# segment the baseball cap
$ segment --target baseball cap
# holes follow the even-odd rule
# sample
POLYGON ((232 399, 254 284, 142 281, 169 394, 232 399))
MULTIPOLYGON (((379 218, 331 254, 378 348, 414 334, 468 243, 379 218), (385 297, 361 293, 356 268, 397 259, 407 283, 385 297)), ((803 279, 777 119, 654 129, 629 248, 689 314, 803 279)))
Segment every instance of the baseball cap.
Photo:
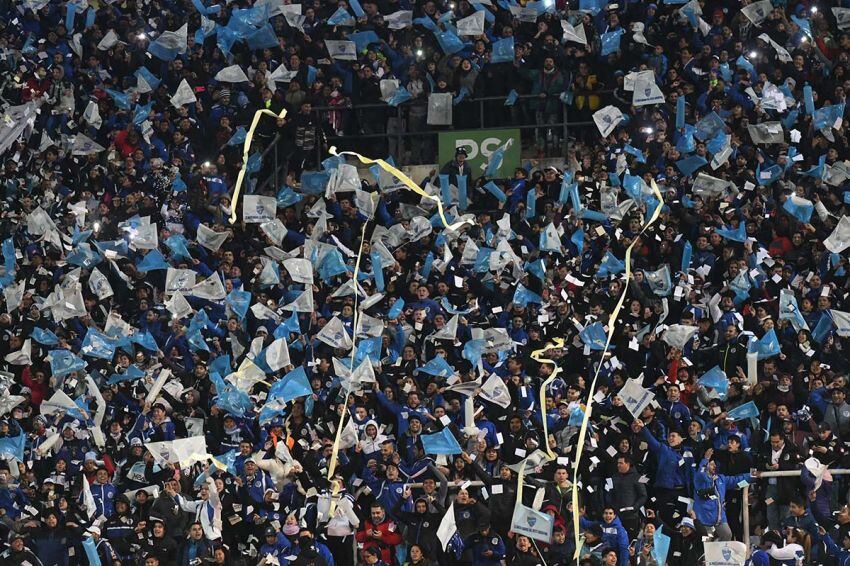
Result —
POLYGON ((697 530, 695 528, 694 520, 689 517, 684 517, 686 518, 683 518, 679 525, 680 529, 682 527, 687 527, 693 530, 697 530))

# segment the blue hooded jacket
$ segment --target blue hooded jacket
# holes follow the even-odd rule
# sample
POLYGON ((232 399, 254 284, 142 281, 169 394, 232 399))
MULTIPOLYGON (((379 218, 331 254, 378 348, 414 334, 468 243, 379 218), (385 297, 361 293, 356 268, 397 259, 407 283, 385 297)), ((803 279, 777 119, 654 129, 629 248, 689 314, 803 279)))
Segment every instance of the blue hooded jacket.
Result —
POLYGON ((737 489, 739 483, 743 481, 748 482, 752 480, 752 476, 748 473, 733 476, 717 475, 712 476, 707 472, 708 460, 702 459, 694 478, 694 511, 699 522, 707 526, 712 526, 727 522, 725 507, 726 491, 737 489))

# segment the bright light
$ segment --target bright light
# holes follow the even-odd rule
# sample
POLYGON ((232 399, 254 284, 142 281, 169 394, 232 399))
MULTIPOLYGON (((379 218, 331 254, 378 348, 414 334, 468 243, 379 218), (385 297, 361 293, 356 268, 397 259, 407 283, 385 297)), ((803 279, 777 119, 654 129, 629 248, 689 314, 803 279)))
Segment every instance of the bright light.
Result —
POLYGON ((803 37, 802 35, 801 42, 806 42, 808 41, 808 37, 804 35, 803 37))
POLYGON ((759 54, 755 51, 751 51, 749 54, 749 58, 756 58, 758 55, 759 54))
POLYGON ((456 8, 456 4, 454 2, 450 2, 449 5, 450 9, 453 10, 456 8))
POLYGON ((416 51, 416 55, 417 57, 421 57, 425 54, 424 53, 422 49, 417 49, 416 51))
POLYGON ((99 221, 98 223, 96 220, 93 225, 93 229, 95 233, 99 232, 101 226, 99 221))
POLYGON ((137 35, 137 39, 142 40, 147 39, 147 35, 144 32, 137 35))
POLYGON ((810 8, 810 12, 813 14, 817 13, 818 11, 818 10, 817 6, 813 6, 810 8))
POLYGON ((650 134, 654 133, 654 129, 651 127, 645 127, 641 129, 642 132, 646 134, 650 134))
POLYGON ((211 162, 207 161, 205 161, 202 166, 206 168, 211 166, 211 162))

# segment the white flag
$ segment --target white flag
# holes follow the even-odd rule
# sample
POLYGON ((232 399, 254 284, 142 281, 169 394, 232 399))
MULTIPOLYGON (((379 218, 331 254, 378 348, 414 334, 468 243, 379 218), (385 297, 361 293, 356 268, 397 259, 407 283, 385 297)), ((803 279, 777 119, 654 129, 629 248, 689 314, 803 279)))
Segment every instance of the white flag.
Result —
POLYGON ((279 338, 271 343, 266 350, 266 364, 275 372, 291 364, 288 348, 285 338, 279 338))
POLYGON ((179 291, 184 294, 189 294, 196 283, 196 277, 197 273, 193 270, 189 269, 181 269, 169 267, 166 274, 166 283, 165 290, 166 294, 171 294, 179 291))
POLYGON ((741 12, 756 26, 759 26, 767 17, 773 9, 771 0, 762 0, 750 4, 741 8, 741 12))
POLYGON ((129 229, 130 245, 132 249, 151 250, 158 248, 158 231, 156 223, 139 226, 137 229, 129 229))
MULTIPOLYGON (((363 361, 351 372, 350 377, 351 385, 357 387, 364 383, 377 383, 376 377, 372 363, 368 356, 363 359, 363 361)), ((346 383, 346 390, 348 387, 346 383)))
POLYGON ((280 280, 278 272, 275 268, 276 267, 276 263, 270 260, 264 258, 264 266, 257 278, 257 282, 262 285, 266 285, 273 286, 279 284, 280 280))
POLYGON ((218 301, 223 300, 226 296, 226 292, 218 272, 216 270, 212 276, 208 277, 203 281, 197 284, 192 288, 191 293, 193 296, 213 301, 218 301))
POLYGON ((352 340, 345 328, 343 323, 339 318, 335 316, 322 328, 316 336, 320 341, 329 345, 334 348, 338 348, 348 350, 352 348, 352 340))
POLYGON ((176 108, 179 108, 186 104, 190 104, 198 101, 192 88, 184 78, 178 86, 174 94, 170 100, 171 104, 176 108))
POLYGON ((572 41, 583 45, 587 45, 587 39, 585 29, 583 23, 579 23, 574 27, 565 20, 561 20, 562 29, 564 29, 563 42, 572 41))
POLYGON ((830 310, 829 313, 831 316, 834 324, 836 328, 836 332, 839 336, 844 337, 850 336, 850 313, 834 310, 830 310))
POLYGON ((99 106, 93 101, 89 101, 82 115, 82 120, 86 122, 96 129, 100 129, 102 125, 102 119, 99 113, 99 106))
POLYGON ((455 517, 454 503, 452 503, 443 517, 436 533, 444 551, 445 551, 451 539, 457 532, 457 527, 455 517))
POLYGON ((98 50, 105 51, 110 49, 118 43, 118 38, 115 32, 111 29, 106 33, 98 44, 97 47, 98 50))
POLYGON ((452 93, 431 93, 428 98, 427 125, 452 125, 453 112, 452 97, 452 93))
POLYGON ((693 336, 698 330, 696 327, 692 326, 677 324, 672 324, 666 330, 662 338, 664 342, 671 346, 679 349, 683 349, 685 345, 693 336))
POLYGON ((834 7, 833 6, 832 10, 836 20, 838 29, 844 31, 842 30, 850 29, 850 8, 834 7))
POLYGON ((624 118, 622 112, 617 108, 611 105, 610 105, 597 111, 593 114, 593 119, 597 126, 602 137, 606 137, 611 134, 616 127, 624 118))
POLYGON ((40 406, 40 414, 46 416, 52 416, 60 412, 64 413, 71 409, 75 410, 79 408, 70 397, 61 390, 57 390, 48 400, 42 402, 40 406))
MULTIPOLYGON (((704 542, 705 558, 705 566, 743 566, 747 559, 747 548, 744 543, 735 541, 726 541, 722 542, 704 542)), ((769 0, 765 0, 770 4, 769 0)))
POLYGON ((243 198, 243 222, 248 223, 261 223, 271 221, 276 217, 277 201, 275 197, 254 195, 245 195, 243 198))
POLYGON ((294 300, 281 308, 284 310, 299 312, 314 312, 314 305, 312 287, 309 287, 294 300))
POLYGON ((187 49, 188 29, 188 24, 185 24, 176 31, 164 31, 154 42, 165 48, 175 50, 177 53, 182 54, 186 53, 187 49))
POLYGON ((313 281, 313 264, 307 258, 288 258, 282 262, 285 268, 294 282, 312 285, 313 281))
POLYGON ((644 408, 649 405, 653 398, 653 393, 642 387, 639 381, 632 379, 628 379, 618 395, 635 419, 639 418, 644 408))
POLYGON ((199 224, 197 231, 197 240, 198 244, 214 252, 218 251, 231 232, 218 232, 210 228, 203 224, 199 224))
POLYGON ((654 74, 650 70, 650 74, 640 73, 635 81, 632 103, 635 106, 644 106, 664 103, 665 99, 663 93, 657 84, 654 78, 654 74))
POLYGON ((850 217, 843 215, 838 224, 832 233, 823 242, 826 248, 833 253, 840 253, 849 247, 850 247, 850 217))
POLYGON ((84 473, 82 474, 83 482, 83 505, 85 508, 89 520, 93 519, 97 511, 95 501, 91 490, 89 481, 84 473))
POLYGON ((232 65, 224 68, 215 75, 215 80, 221 82, 232 83, 249 82, 249 80, 245 73, 239 65, 232 65))
POLYGON ((454 315, 445 326, 430 336, 431 339, 442 339, 454 341, 456 339, 459 320, 459 315, 454 315))
POLYGON ((396 30, 412 26, 413 12, 409 10, 401 10, 385 16, 384 19, 389 29, 396 30))
POLYGON ((729 185, 729 181, 723 180, 700 172, 692 185, 692 191, 695 195, 707 197, 713 197, 721 194, 726 190, 729 185))
POLYGON ((503 408, 507 408, 511 402, 511 397, 507 387, 499 376, 493 373, 481 387, 479 396, 488 401, 498 405, 503 408))
POLYGON ((483 9, 482 11, 478 11, 467 17, 461 19, 456 22, 457 28, 457 34, 460 36, 475 36, 482 35, 484 31, 485 15, 483 9))
POLYGON ((92 270, 88 283, 90 291, 97 296, 98 300, 102 300, 111 296, 114 294, 113 290, 107 278, 99 269, 96 268, 92 270))
POLYGON ((3 293, 6 304, 6 311, 10 313, 14 311, 21 304, 25 289, 25 280, 21 280, 14 284, 3 289, 3 293))
POLYGON ((269 84, 274 82, 289 83, 297 76, 297 72, 288 70, 284 64, 279 64, 275 69, 268 77, 269 84))
POLYGON ((261 223, 260 228, 265 235, 268 236, 271 241, 277 245, 280 246, 288 231, 284 224, 277 218, 274 218, 273 220, 261 223))
POLYGON ((188 316, 193 312, 191 306, 180 291, 176 291, 172 295, 165 303, 166 308, 172 313, 173 318, 178 319, 184 318, 188 316))
POLYGON ((5 361, 12 365, 17 365, 26 366, 32 364, 31 351, 31 340, 27 338, 24 342, 20 350, 10 353, 5 356, 5 361))
POLYGON ((356 61, 357 59, 356 45, 353 41, 343 40, 325 40, 325 45, 329 54, 332 59, 341 60, 356 61))
POLYGON ((104 151, 106 148, 95 142, 90 138, 83 134, 77 134, 74 139, 71 149, 71 154, 77 156, 95 154, 104 151))
POLYGON ((358 335, 363 335, 375 337, 381 336, 383 334, 384 326, 384 321, 380 319, 371 316, 365 313, 361 313, 358 318, 357 321, 356 331, 358 335))
POLYGON ((517 534, 526 536, 533 539, 547 543, 551 542, 554 524, 554 518, 548 514, 523 505, 521 501, 517 501, 513 512, 510 530, 517 534))
POLYGON ((774 122, 766 122, 758 124, 751 124, 747 126, 748 131, 754 143, 759 144, 784 143, 784 131, 781 122, 776 121, 774 122))

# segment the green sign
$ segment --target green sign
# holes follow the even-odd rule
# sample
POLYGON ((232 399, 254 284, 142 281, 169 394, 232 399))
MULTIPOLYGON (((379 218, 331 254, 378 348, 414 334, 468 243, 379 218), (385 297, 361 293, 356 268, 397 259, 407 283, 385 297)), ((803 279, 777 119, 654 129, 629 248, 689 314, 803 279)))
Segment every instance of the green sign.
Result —
POLYGON ((439 136, 439 162, 440 167, 453 160, 456 148, 463 147, 467 150, 468 154, 467 160, 476 179, 484 174, 490 155, 511 139, 510 147, 505 151, 503 161, 494 178, 502 178, 513 177, 514 169, 521 166, 521 141, 519 129, 479 129, 477 130, 462 130, 440 131, 439 136))

